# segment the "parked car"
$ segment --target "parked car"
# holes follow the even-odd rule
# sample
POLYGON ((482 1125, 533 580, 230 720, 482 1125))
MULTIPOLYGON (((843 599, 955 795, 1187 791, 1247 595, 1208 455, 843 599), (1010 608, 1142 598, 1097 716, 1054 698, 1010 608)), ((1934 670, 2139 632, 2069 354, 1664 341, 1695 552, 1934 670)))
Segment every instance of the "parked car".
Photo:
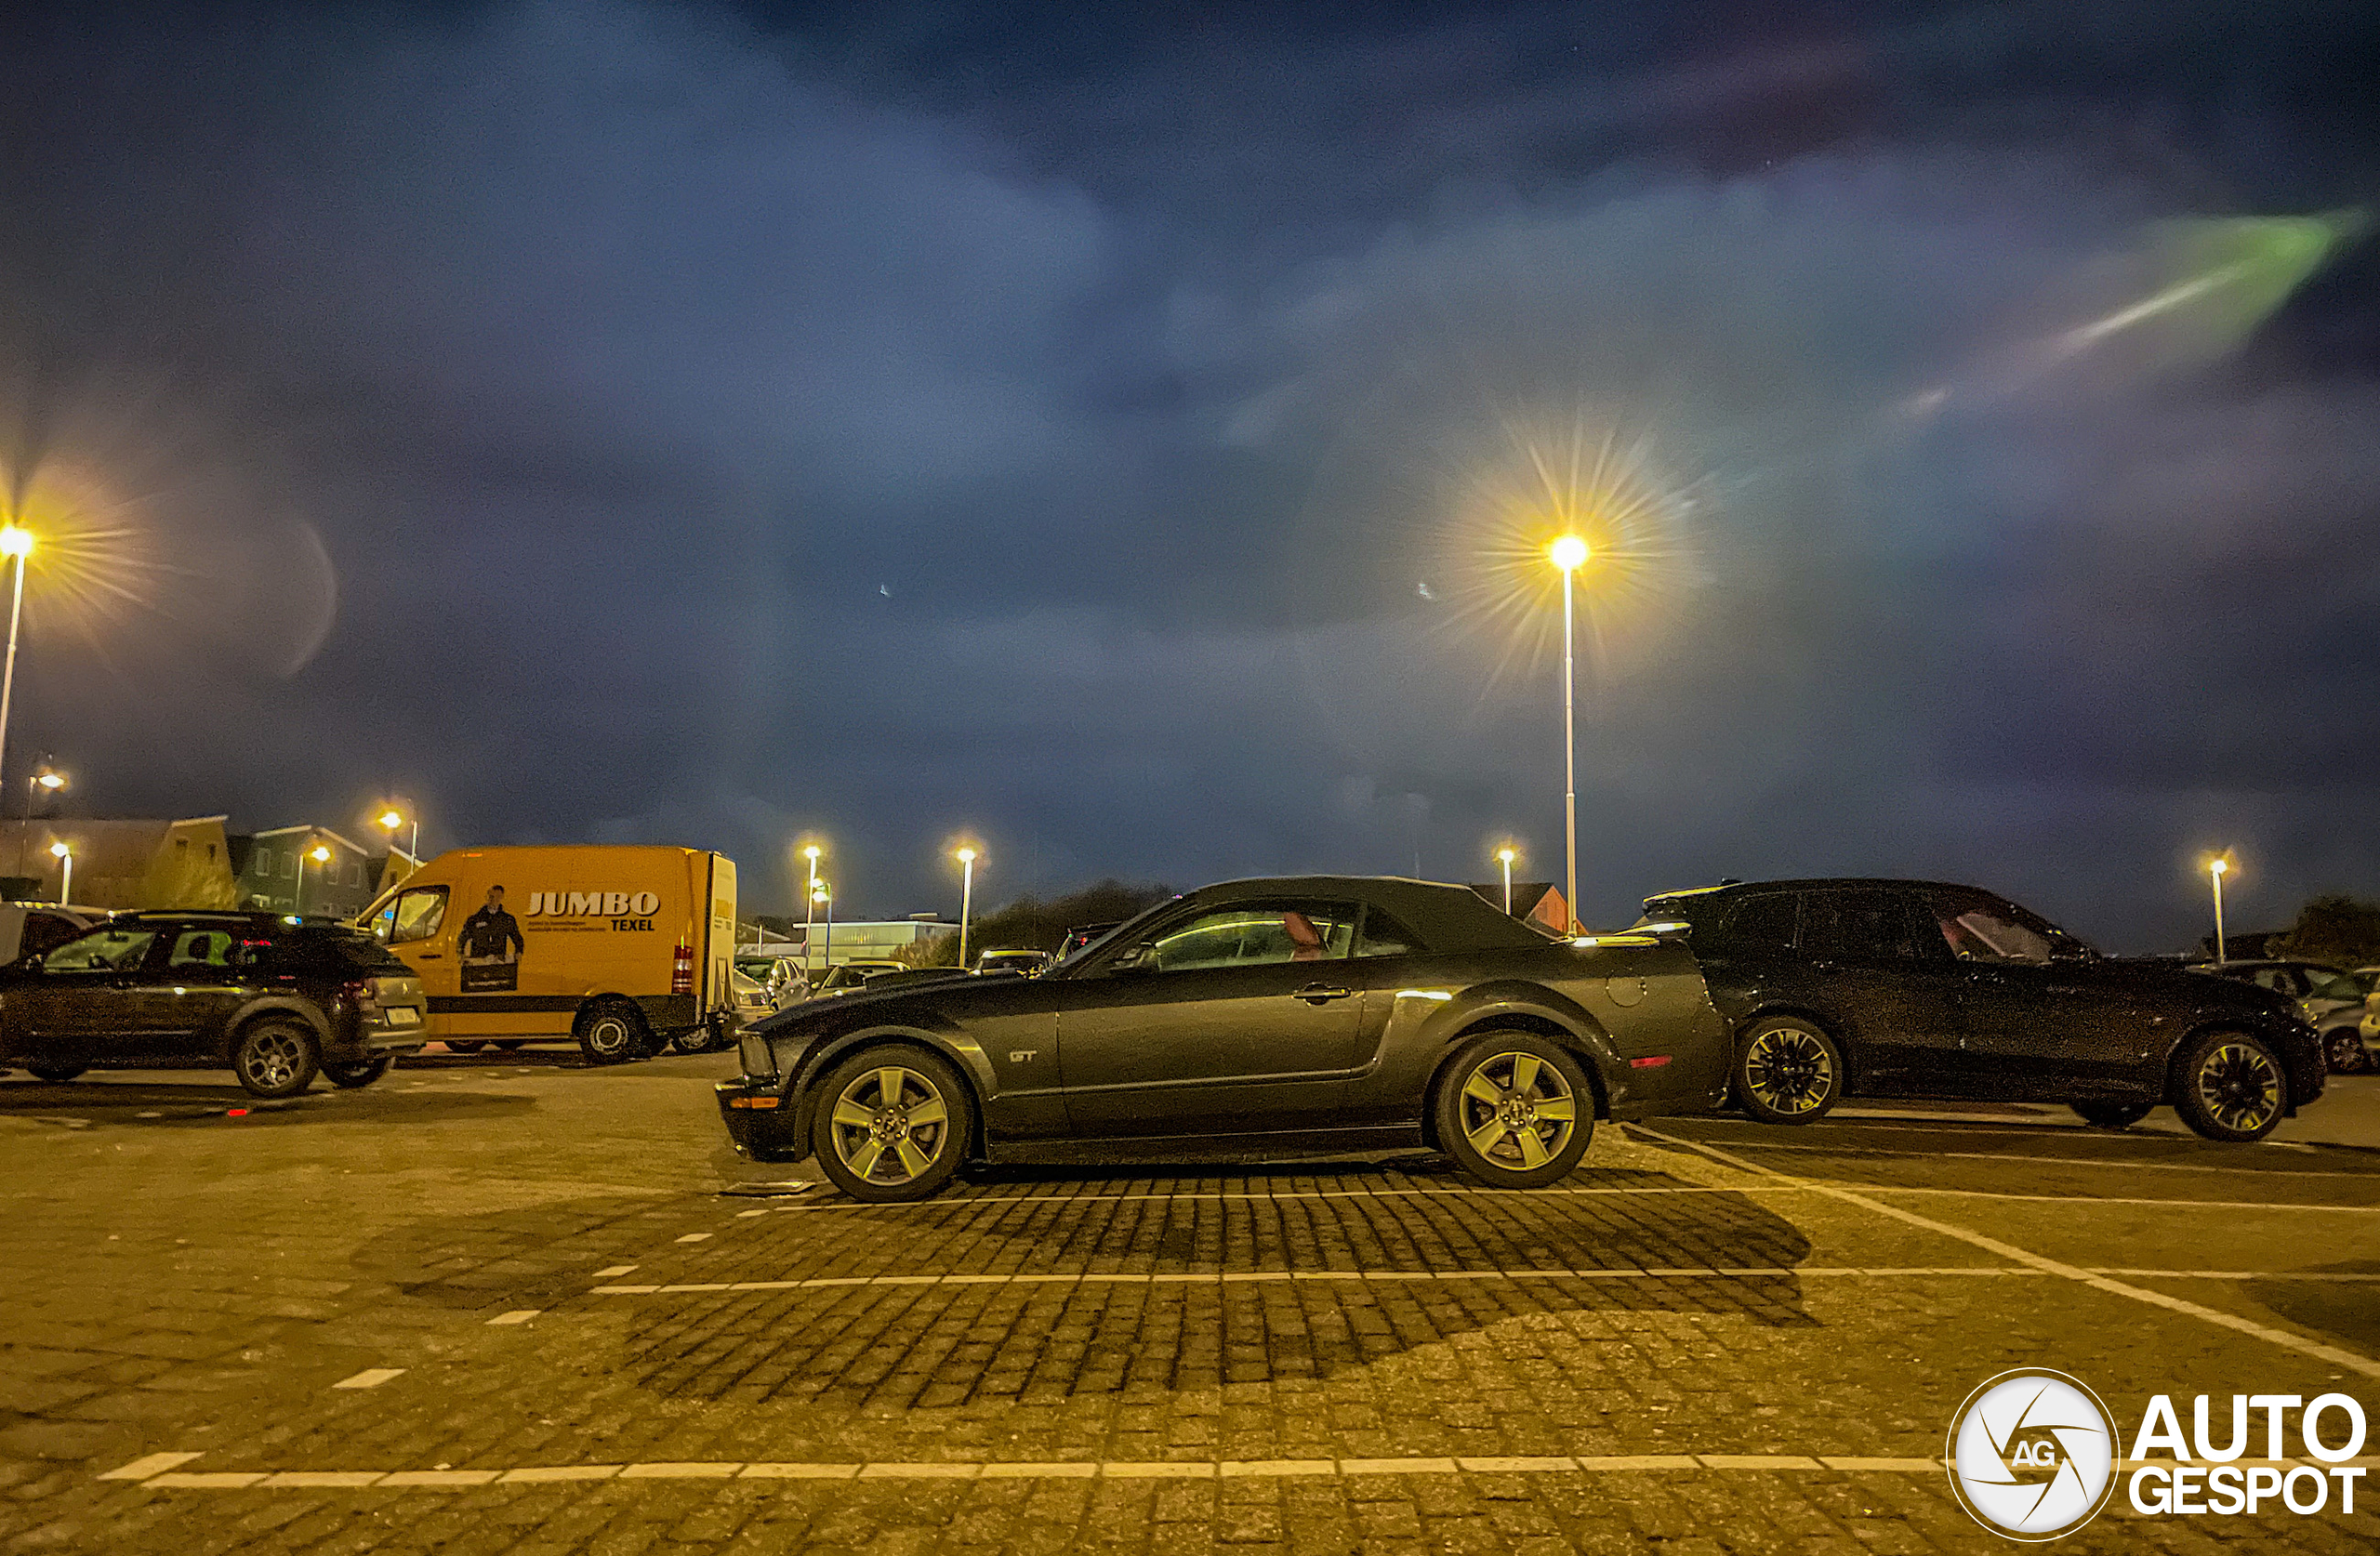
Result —
POLYGON ((797 957, 769 956, 738 955, 734 961, 735 970, 760 984, 776 1009, 807 997, 812 992, 797 957))
POLYGON ((1119 927, 1119 921, 1076 926, 1067 930, 1058 954, 1059 957, 1063 958, 1093 943, 1119 927))
POLYGON ((1012 971, 1029 976, 1038 975, 1051 965, 1052 958, 1050 953, 1038 950, 998 948, 985 951, 978 957, 973 970, 978 974, 1001 971, 1012 971))
POLYGON ((2299 960, 2260 959, 2194 962, 2193 970, 2249 982, 2295 999, 2307 1021, 2316 1028, 2331 1073, 2351 1073, 2367 1067, 2365 1041, 2360 1030, 2367 1000, 2380 978, 2380 968, 2347 972, 2327 964, 2299 960))
POLYGON ((320 1073, 346 1088, 369 1085, 387 1072, 394 1057, 421 1048, 427 1010, 421 985, 405 965, 364 935, 342 926, 258 913, 143 912, 124 915, 0 969, 0 1062, 19 1063, 46 1082, 67 1082, 95 1067, 227 1064, 250 1094, 269 1099, 296 1095, 320 1073))
POLYGON ((1435 1146, 1480 1181, 1502 1188, 1538 1187, 1567 1174, 1585 1154, 1596 1121, 1706 1110, 1725 1093, 1729 1041, 1686 945, 1659 931, 1567 943, 1510 918, 1463 887, 1368 877, 1305 877, 1219 884, 1158 905, 1036 978, 944 978, 801 1005, 747 1029, 738 1047, 742 1075, 717 1088, 721 1115, 738 1151, 766 1161, 811 1157, 843 1192, 870 1202, 926 1198, 968 1162, 1130 1157, 1233 1159, 1435 1146))
POLYGON ((879 975, 914 970, 905 964, 888 959, 854 959, 828 967, 814 990, 817 995, 840 995, 861 988, 871 979, 879 975))
POLYGON ((1732 1097, 1752 1116, 1770 1123, 1808 1124, 1847 1096, 2065 1101, 2092 1125, 2123 1128, 2166 1102, 2198 1133, 2217 1141, 2257 1141, 2322 1092, 2325 1069, 2314 1033, 2292 998, 2249 982, 2208 977, 2175 965, 2111 958, 2021 905, 1972 886, 1890 879, 1817 879, 1739 883, 1647 898, 1647 919, 1685 919, 1714 1002, 1736 1034, 1732 1097))
POLYGON ((15 962, 24 956, 43 953, 109 917, 107 911, 49 903, 0 903, 0 965, 15 962))

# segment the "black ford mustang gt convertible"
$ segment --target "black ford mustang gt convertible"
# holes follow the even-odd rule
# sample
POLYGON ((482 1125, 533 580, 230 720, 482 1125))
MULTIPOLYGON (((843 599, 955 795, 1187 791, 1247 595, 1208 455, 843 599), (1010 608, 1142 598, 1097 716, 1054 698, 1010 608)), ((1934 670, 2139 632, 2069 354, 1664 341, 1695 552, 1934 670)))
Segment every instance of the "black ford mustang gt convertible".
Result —
POLYGON ((1038 976, 958 976, 799 1005, 745 1030, 739 1077, 717 1087, 721 1114, 739 1152, 768 1161, 811 1157, 847 1193, 870 1201, 921 1199, 940 1190, 967 1161, 1247 1159, 1435 1146, 1490 1186, 1535 1188, 1567 1175, 1585 1154, 1596 1120, 1703 1111, 1723 1097, 1732 1048, 1689 949, 1662 926, 1564 942, 1515 920, 1463 887, 1393 878, 1314 877, 1228 882, 1158 904, 1038 976))

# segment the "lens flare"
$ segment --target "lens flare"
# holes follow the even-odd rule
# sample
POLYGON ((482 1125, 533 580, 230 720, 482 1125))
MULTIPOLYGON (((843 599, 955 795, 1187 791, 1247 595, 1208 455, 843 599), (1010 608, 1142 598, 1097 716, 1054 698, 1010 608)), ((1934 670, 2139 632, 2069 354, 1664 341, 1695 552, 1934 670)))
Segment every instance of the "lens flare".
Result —
POLYGON ((0 519, 28 538, 26 609, 29 621, 39 625, 64 624, 97 642, 102 626, 154 602, 167 569, 158 559, 149 533, 137 521, 135 503, 115 494, 88 472, 49 461, 28 472, 7 471, 0 486, 0 519))

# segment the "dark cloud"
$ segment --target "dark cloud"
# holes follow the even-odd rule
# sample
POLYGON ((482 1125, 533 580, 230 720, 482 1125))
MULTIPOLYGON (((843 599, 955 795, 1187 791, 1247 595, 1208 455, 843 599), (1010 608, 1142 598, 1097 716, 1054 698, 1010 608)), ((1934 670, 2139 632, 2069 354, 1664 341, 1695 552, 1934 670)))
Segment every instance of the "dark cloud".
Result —
POLYGON ((944 838, 980 831, 994 894, 1114 876, 1173 880, 1316 866, 1473 874, 1508 831, 1549 871, 1559 836, 1556 692, 1543 570, 1498 565, 1489 519, 1529 442, 1633 449, 1684 501, 1641 526, 1629 589, 1597 598, 1580 765, 1588 903, 1613 916, 1644 891, 1731 873, 1916 871, 1986 879, 2127 943, 2189 933, 2191 851, 2237 842, 2269 914, 2316 888, 2380 886, 2380 836, 2365 825, 2380 733, 2362 708, 2376 596, 2370 357, 2335 348, 2371 310, 2370 286, 2318 282, 2237 358, 2212 345, 2201 307, 2063 357, 2042 344, 2157 293, 2162 220, 2351 204, 2372 191, 2371 18, 2335 10, 2220 8, 1915 9, 1780 29, 1726 7, 1373 11, 1342 23, 1229 11, 713 8, 557 1, 472 7, 24 16, 0 72, 0 334, 15 469, 96 471, 139 549, 144 607, 36 597, 15 750, 71 752, 95 806, 350 822, 384 788, 419 796, 433 841, 658 837, 727 847, 771 906, 793 832, 828 833, 850 907, 889 913, 938 905, 944 838))

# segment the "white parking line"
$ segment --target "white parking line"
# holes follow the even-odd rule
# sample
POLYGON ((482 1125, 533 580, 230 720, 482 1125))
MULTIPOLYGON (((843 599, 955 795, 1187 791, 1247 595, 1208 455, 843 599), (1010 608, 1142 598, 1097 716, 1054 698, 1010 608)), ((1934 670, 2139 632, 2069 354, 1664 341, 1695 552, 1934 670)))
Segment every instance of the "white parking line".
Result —
MULTIPOLYGON (((1845 1189, 1828 1187, 1821 1190, 1827 1196, 1896 1220, 1947 1236, 1999 1257, 2107 1292, 2225 1327, 2369 1377, 2380 1379, 2380 1361, 2234 1315, 2058 1261, 1970 1230, 1928 1218, 1845 1189)), ((1777 1170, 1689 1140, 1666 1136, 1639 1126, 1642 1134, 1692 1150, 1736 1170, 1780 1178, 1777 1170)))
POLYGON ((1924 1267, 1693 1267, 1526 1268, 1480 1271, 1400 1271, 1368 1270, 1125 1272, 919 1273, 751 1281, 598 1286, 588 1291, 589 1296, 611 1296, 954 1286, 1089 1285, 1176 1286, 1294 1282, 1381 1283, 1560 1280, 1726 1279, 1773 1279, 1806 1276, 1871 1278, 2031 1276, 2043 1272, 2020 1266, 1962 1266, 1924 1267))
POLYGON ((505 1326, 524 1325, 540 1315, 543 1310, 516 1310, 492 1317, 487 1322, 488 1326, 505 1326))
POLYGON ((2160 1207, 2181 1209, 2229 1209, 2261 1211, 2323 1212, 2356 1214, 2380 1214, 2380 1205, 2344 1205, 2315 1203, 2211 1201, 2197 1199, 2078 1194, 2037 1194, 1993 1191, 1873 1184, 1832 1180, 1802 1180, 1804 1186, 1814 1191, 1839 1189, 1874 1194, 1944 1196, 2027 1203, 2160 1207))
POLYGON ((375 1388, 401 1376, 407 1368, 373 1368, 360 1372, 333 1385, 336 1390, 360 1390, 375 1388))
POLYGON ((673 1240, 679 1244, 692 1244, 710 1239, 714 1234, 710 1233, 698 1232, 681 1235, 673 1240))
POLYGON ((624 1264, 608 1267, 593 1272, 592 1278, 599 1280, 613 1279, 631 1272, 640 1267, 635 1264, 624 1264))
POLYGON ((125 1480, 142 1481, 202 1457, 198 1452, 161 1452, 148 1455, 97 1477, 105 1481, 125 1480))
POLYGON ((2254 1167, 2204 1164, 2140 1162, 2110 1157, 2073 1158, 2015 1154, 1918 1151, 1849 1144, 1829 1145, 1729 1137, 1712 1143, 1734 1148, 1842 1155, 1871 1155, 1917 1157, 1931 1160, 1973 1160, 2016 1166, 2068 1166, 2112 1167, 2129 1171, 2150 1170, 2253 1175, 2278 1180, 2350 1178, 2366 1180, 2380 1187, 2380 1173, 2314 1169, 2267 1169, 2254 1167))

